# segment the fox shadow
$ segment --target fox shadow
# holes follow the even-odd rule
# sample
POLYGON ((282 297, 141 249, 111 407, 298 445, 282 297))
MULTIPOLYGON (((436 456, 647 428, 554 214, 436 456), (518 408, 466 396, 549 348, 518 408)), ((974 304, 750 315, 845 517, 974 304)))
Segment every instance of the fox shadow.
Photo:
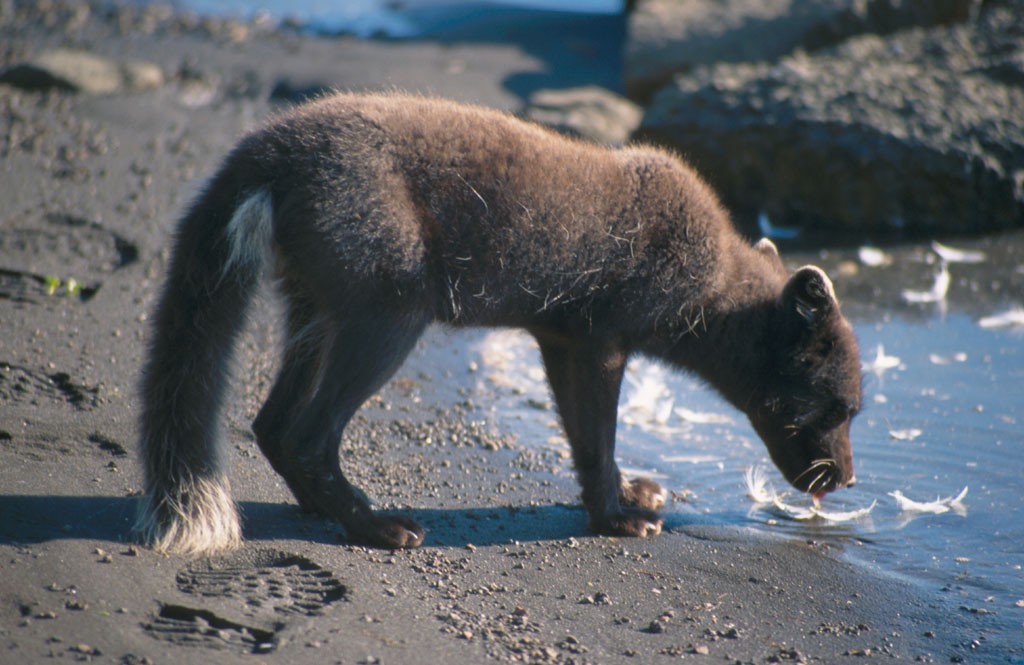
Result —
MULTIPOLYGON (((425 508, 394 511, 418 521, 427 531, 424 547, 448 547, 483 546, 522 542, 565 540, 572 537, 591 537, 585 512, 580 505, 549 504, 536 506, 441 508, 425 508)), ((132 528, 137 500, 131 497, 1 495, 0 500, 0 544, 13 546, 36 544, 60 540, 87 539, 127 545, 133 542, 132 528)), ((243 534, 246 540, 258 544, 268 544, 280 540, 302 540, 327 544, 345 545, 349 543, 340 524, 322 517, 304 512, 294 504, 245 501, 239 504, 243 519, 243 534)), ((664 525, 667 530, 684 522, 684 517, 667 512, 664 525)))

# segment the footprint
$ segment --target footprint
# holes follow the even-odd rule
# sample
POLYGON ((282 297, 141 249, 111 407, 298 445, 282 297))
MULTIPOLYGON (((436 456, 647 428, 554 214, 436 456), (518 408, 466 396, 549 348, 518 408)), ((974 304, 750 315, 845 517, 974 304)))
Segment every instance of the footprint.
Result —
POLYGON ((179 644, 198 646, 215 649, 228 649, 232 648, 249 653, 266 653, 276 648, 275 631, 246 625, 223 618, 208 610, 193 608, 181 605, 163 604, 158 615, 150 622, 144 625, 146 632, 158 639, 179 644))
POLYGON ((324 607, 345 596, 346 589, 331 573, 312 561, 299 555, 272 551, 255 551, 232 556, 197 562, 180 571, 176 580, 181 592, 204 597, 237 597, 253 608, 272 608, 275 613, 286 614, 318 615, 324 607))
POLYGON ((0 256, 20 257, 24 265, 0 265, 0 298, 19 302, 42 303, 47 297, 75 295, 81 301, 88 301, 102 287, 102 282, 91 279, 96 273, 109 274, 135 263, 139 258, 138 246, 126 238, 94 221, 66 214, 51 214, 46 217, 47 223, 33 226, 0 229, 0 256))
POLYGON ((0 361, 0 402, 8 402, 38 404, 40 399, 66 403, 80 411, 90 410, 100 404, 99 388, 84 385, 74 382, 70 375, 64 372, 57 372, 49 374, 33 369, 0 361))
POLYGON ((347 589, 332 573, 305 557, 295 554, 264 550, 255 550, 191 563, 178 573, 176 580, 180 592, 196 598, 194 603, 163 603, 160 613, 144 627, 151 636, 162 640, 217 649, 228 648, 254 653, 264 653, 275 648, 278 633, 286 627, 286 619, 291 616, 317 616, 329 605, 345 597, 347 589), (242 617, 233 619, 207 608, 196 607, 204 599, 223 608, 226 601, 237 600, 237 606, 231 606, 231 613, 242 617))
POLYGON ((25 271, 0 268, 0 300, 10 300, 14 302, 39 304, 49 298, 58 297, 75 297, 82 302, 88 302, 97 292, 103 283, 97 282, 85 285, 67 278, 63 280, 55 275, 43 275, 25 271))

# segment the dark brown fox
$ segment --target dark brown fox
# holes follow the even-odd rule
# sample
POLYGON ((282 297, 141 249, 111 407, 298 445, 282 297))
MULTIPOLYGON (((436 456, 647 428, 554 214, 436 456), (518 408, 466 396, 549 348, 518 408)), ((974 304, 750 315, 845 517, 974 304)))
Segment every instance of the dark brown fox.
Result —
POLYGON ((535 336, 571 448, 591 528, 602 535, 643 536, 660 533, 664 491, 647 478, 624 483, 613 457, 622 372, 632 354, 645 354, 698 374, 747 415, 783 474, 798 489, 819 495, 854 483, 849 426, 860 405, 860 366, 856 340, 824 271, 808 265, 789 275, 770 241, 750 246, 738 235, 716 197, 689 166, 670 154, 644 146, 610 149, 572 140, 496 111, 400 94, 336 95, 293 109, 242 139, 181 221, 168 279, 156 312, 153 339, 143 378, 141 434, 146 483, 137 528, 144 540, 159 550, 204 554, 238 545, 240 524, 218 448, 218 424, 233 348, 264 267, 272 268, 287 307, 287 337, 281 371, 253 426, 259 446, 303 508, 340 520, 351 540, 389 549, 418 546, 424 530, 411 519, 373 512, 364 495, 347 481, 338 464, 340 434, 358 408, 395 372, 428 324, 520 327, 535 336))

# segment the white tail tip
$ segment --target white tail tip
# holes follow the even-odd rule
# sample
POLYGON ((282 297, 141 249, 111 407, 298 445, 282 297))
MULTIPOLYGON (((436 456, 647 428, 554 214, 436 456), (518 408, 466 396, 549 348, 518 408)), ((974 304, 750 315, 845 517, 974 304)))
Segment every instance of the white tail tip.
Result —
POLYGON ((229 484, 225 476, 214 479, 197 479, 185 487, 180 487, 174 496, 156 496, 151 492, 142 498, 135 526, 137 537, 147 546, 158 552, 191 555, 207 555, 234 549, 240 546, 242 541, 240 520, 236 506, 231 498, 229 484))

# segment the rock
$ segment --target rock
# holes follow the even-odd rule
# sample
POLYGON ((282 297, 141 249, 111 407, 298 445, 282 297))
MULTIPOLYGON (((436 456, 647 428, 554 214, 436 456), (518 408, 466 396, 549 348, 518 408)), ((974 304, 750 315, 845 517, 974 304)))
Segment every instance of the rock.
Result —
POLYGON ((595 86, 560 90, 539 90, 531 95, 525 114, 531 119, 564 132, 586 138, 599 143, 617 145, 624 143, 639 125, 644 112, 636 104, 608 90, 595 86))
POLYGON ((679 72, 685 72, 696 66, 721 62, 737 62, 773 60, 790 52, 801 43, 806 32, 814 25, 829 19, 848 5, 847 0, 723 0, 640 0, 629 18, 624 56, 624 81, 627 95, 635 99, 646 99, 679 72))
POLYGON ((57 49, 42 52, 30 61, 16 65, 8 70, 0 77, 0 81, 28 89, 46 89, 53 88, 70 91, 97 94, 106 94, 115 92, 120 89, 123 83, 123 77, 119 65, 114 61, 82 51, 67 49, 57 49))
POLYGON ((56 89, 88 94, 109 94, 125 90, 139 90, 158 87, 164 83, 163 71, 155 64, 138 61, 123 63, 82 50, 59 48, 42 52, 30 60, 13 66, 0 74, 0 82, 27 89, 41 90, 46 89, 56 89))
POLYGON ((165 81, 164 73, 161 67, 154 63, 143 61, 129 61, 122 64, 121 68, 124 84, 127 89, 137 91, 157 88, 163 85, 165 81))
POLYGON ((949 28, 915 29, 884 37, 861 36, 820 55, 792 55, 775 64, 727 64, 695 70, 655 96, 637 136, 675 146, 705 174, 745 225, 764 212, 774 225, 848 229, 896 228, 978 232, 1024 225, 1024 87, 1024 26, 1018 18, 1024 10, 1024 0, 991 3, 976 22, 949 28))
POLYGON ((836 44, 848 37, 865 33, 885 35, 910 27, 924 27, 955 24, 965 22, 976 16, 980 8, 981 0, 868 0, 849 3, 849 7, 815 25, 808 34, 804 47, 811 49, 836 44))
POLYGON ((774 60, 799 48, 812 49, 833 45, 850 36, 868 32, 884 34, 910 26, 929 26, 965 21, 977 10, 979 0, 641 0, 629 19, 625 51, 624 76, 626 92, 633 99, 646 100, 677 73, 688 71, 696 66, 722 62, 750 62, 774 60))

